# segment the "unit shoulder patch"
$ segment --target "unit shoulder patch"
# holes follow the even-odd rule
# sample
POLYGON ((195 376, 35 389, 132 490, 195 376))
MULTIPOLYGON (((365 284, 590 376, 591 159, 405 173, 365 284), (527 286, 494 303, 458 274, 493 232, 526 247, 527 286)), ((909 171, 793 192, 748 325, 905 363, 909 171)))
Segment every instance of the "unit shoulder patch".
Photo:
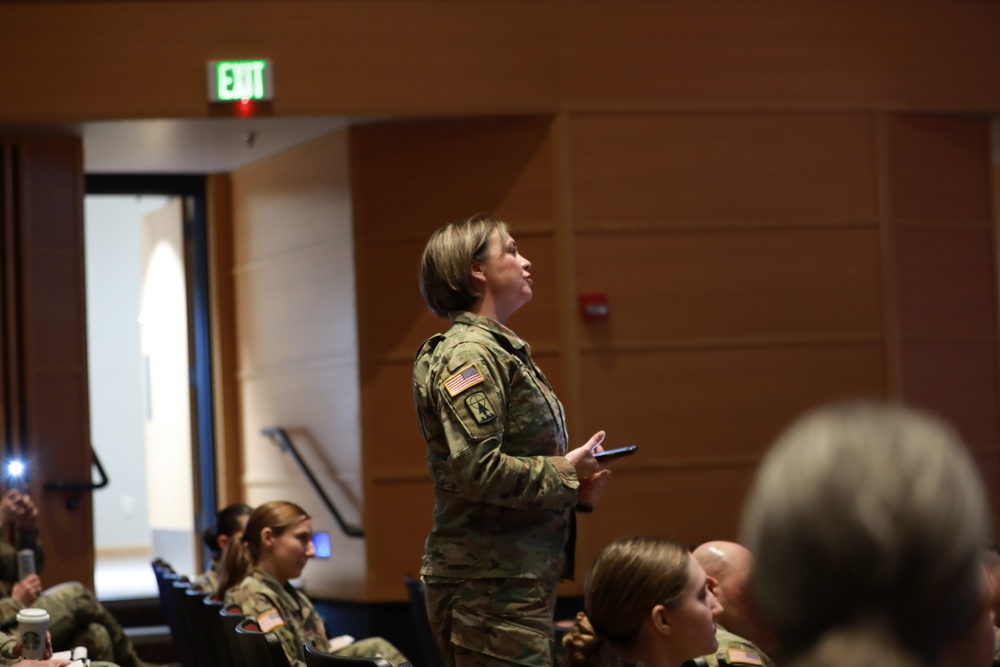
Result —
POLYGON ((496 418, 496 413, 484 392, 478 391, 466 398, 466 405, 475 420, 480 424, 485 424, 496 418))

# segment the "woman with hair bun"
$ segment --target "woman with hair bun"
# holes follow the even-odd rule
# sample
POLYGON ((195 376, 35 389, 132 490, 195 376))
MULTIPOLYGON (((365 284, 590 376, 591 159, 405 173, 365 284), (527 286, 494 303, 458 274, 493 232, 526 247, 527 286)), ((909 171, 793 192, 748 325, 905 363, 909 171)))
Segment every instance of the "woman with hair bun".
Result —
POLYGON ((391 643, 377 636, 355 642, 349 637, 328 638, 324 622, 308 597, 289 583, 300 576, 306 564, 315 554, 312 538, 312 526, 310 516, 298 505, 283 501, 272 501, 257 507, 247 520, 245 531, 234 538, 225 552, 218 594, 228 605, 238 605, 244 614, 255 617, 263 631, 274 633, 279 639, 292 667, 305 667, 303 643, 310 643, 321 650, 348 657, 383 657, 394 666, 408 661, 391 643), (344 638, 353 643, 341 648, 344 638))
POLYGON ((590 568, 584 587, 586 613, 580 613, 575 627, 562 639, 568 665, 572 667, 600 667, 615 663, 619 658, 627 663, 640 662, 657 667, 678 667, 689 659, 713 653, 717 649, 715 617, 723 610, 708 587, 708 579, 702 567, 683 546, 670 540, 651 537, 633 537, 616 540, 603 549, 590 568))
POLYGON ((210 596, 214 596, 218 588, 222 555, 234 535, 243 532, 248 518, 253 511, 251 506, 241 503, 235 503, 227 506, 217 513, 215 525, 208 528, 203 535, 203 542, 212 554, 212 560, 210 568, 193 580, 192 585, 206 591, 210 596))

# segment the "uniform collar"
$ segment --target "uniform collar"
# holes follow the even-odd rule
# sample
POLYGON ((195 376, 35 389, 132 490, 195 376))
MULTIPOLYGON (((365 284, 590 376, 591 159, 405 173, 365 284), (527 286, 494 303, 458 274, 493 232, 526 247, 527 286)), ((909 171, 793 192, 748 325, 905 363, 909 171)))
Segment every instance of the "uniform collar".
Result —
POLYGON ((261 569, 257 568, 251 574, 267 587, 272 590, 280 596, 284 596, 286 600, 286 604, 291 604, 297 607, 301 607, 296 589, 290 583, 283 585, 273 576, 261 569))
POLYGON ((495 321, 468 311, 458 311, 450 314, 449 316, 453 325, 462 325, 482 329, 494 336, 506 340, 512 348, 517 350, 524 349, 530 350, 529 344, 507 327, 495 321))

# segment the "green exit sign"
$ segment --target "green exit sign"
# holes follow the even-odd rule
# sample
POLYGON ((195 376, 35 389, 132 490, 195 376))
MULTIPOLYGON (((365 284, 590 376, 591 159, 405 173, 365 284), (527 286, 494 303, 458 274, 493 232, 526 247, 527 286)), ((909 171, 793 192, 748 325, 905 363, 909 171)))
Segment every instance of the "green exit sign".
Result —
POLYGON ((230 102, 248 100, 273 100, 273 78, 271 61, 267 59, 230 61, 216 60, 208 62, 208 93, 210 102, 230 102))

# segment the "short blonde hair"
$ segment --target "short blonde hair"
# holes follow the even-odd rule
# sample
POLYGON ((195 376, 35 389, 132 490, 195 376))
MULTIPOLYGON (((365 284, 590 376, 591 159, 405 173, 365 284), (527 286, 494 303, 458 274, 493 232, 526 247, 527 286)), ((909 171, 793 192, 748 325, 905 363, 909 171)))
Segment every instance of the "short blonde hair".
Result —
POLYGON ((419 267, 419 288, 426 303, 437 316, 447 318, 449 313, 469 309, 481 295, 472 284, 470 272, 473 261, 485 259, 494 232, 499 232, 502 239, 508 232, 508 224, 492 216, 476 215, 469 218, 452 222, 438 229, 432 234, 424 248, 419 267))
POLYGON ((798 420, 779 439, 764 460, 749 494, 743 517, 742 541, 756 556, 750 582, 752 598, 789 656, 824 650, 824 643, 845 634, 890 638, 900 654, 911 653, 924 664, 933 664, 945 647, 971 627, 979 606, 980 553, 989 521, 982 480, 957 434, 939 418, 899 405, 859 402, 824 407, 798 420))

